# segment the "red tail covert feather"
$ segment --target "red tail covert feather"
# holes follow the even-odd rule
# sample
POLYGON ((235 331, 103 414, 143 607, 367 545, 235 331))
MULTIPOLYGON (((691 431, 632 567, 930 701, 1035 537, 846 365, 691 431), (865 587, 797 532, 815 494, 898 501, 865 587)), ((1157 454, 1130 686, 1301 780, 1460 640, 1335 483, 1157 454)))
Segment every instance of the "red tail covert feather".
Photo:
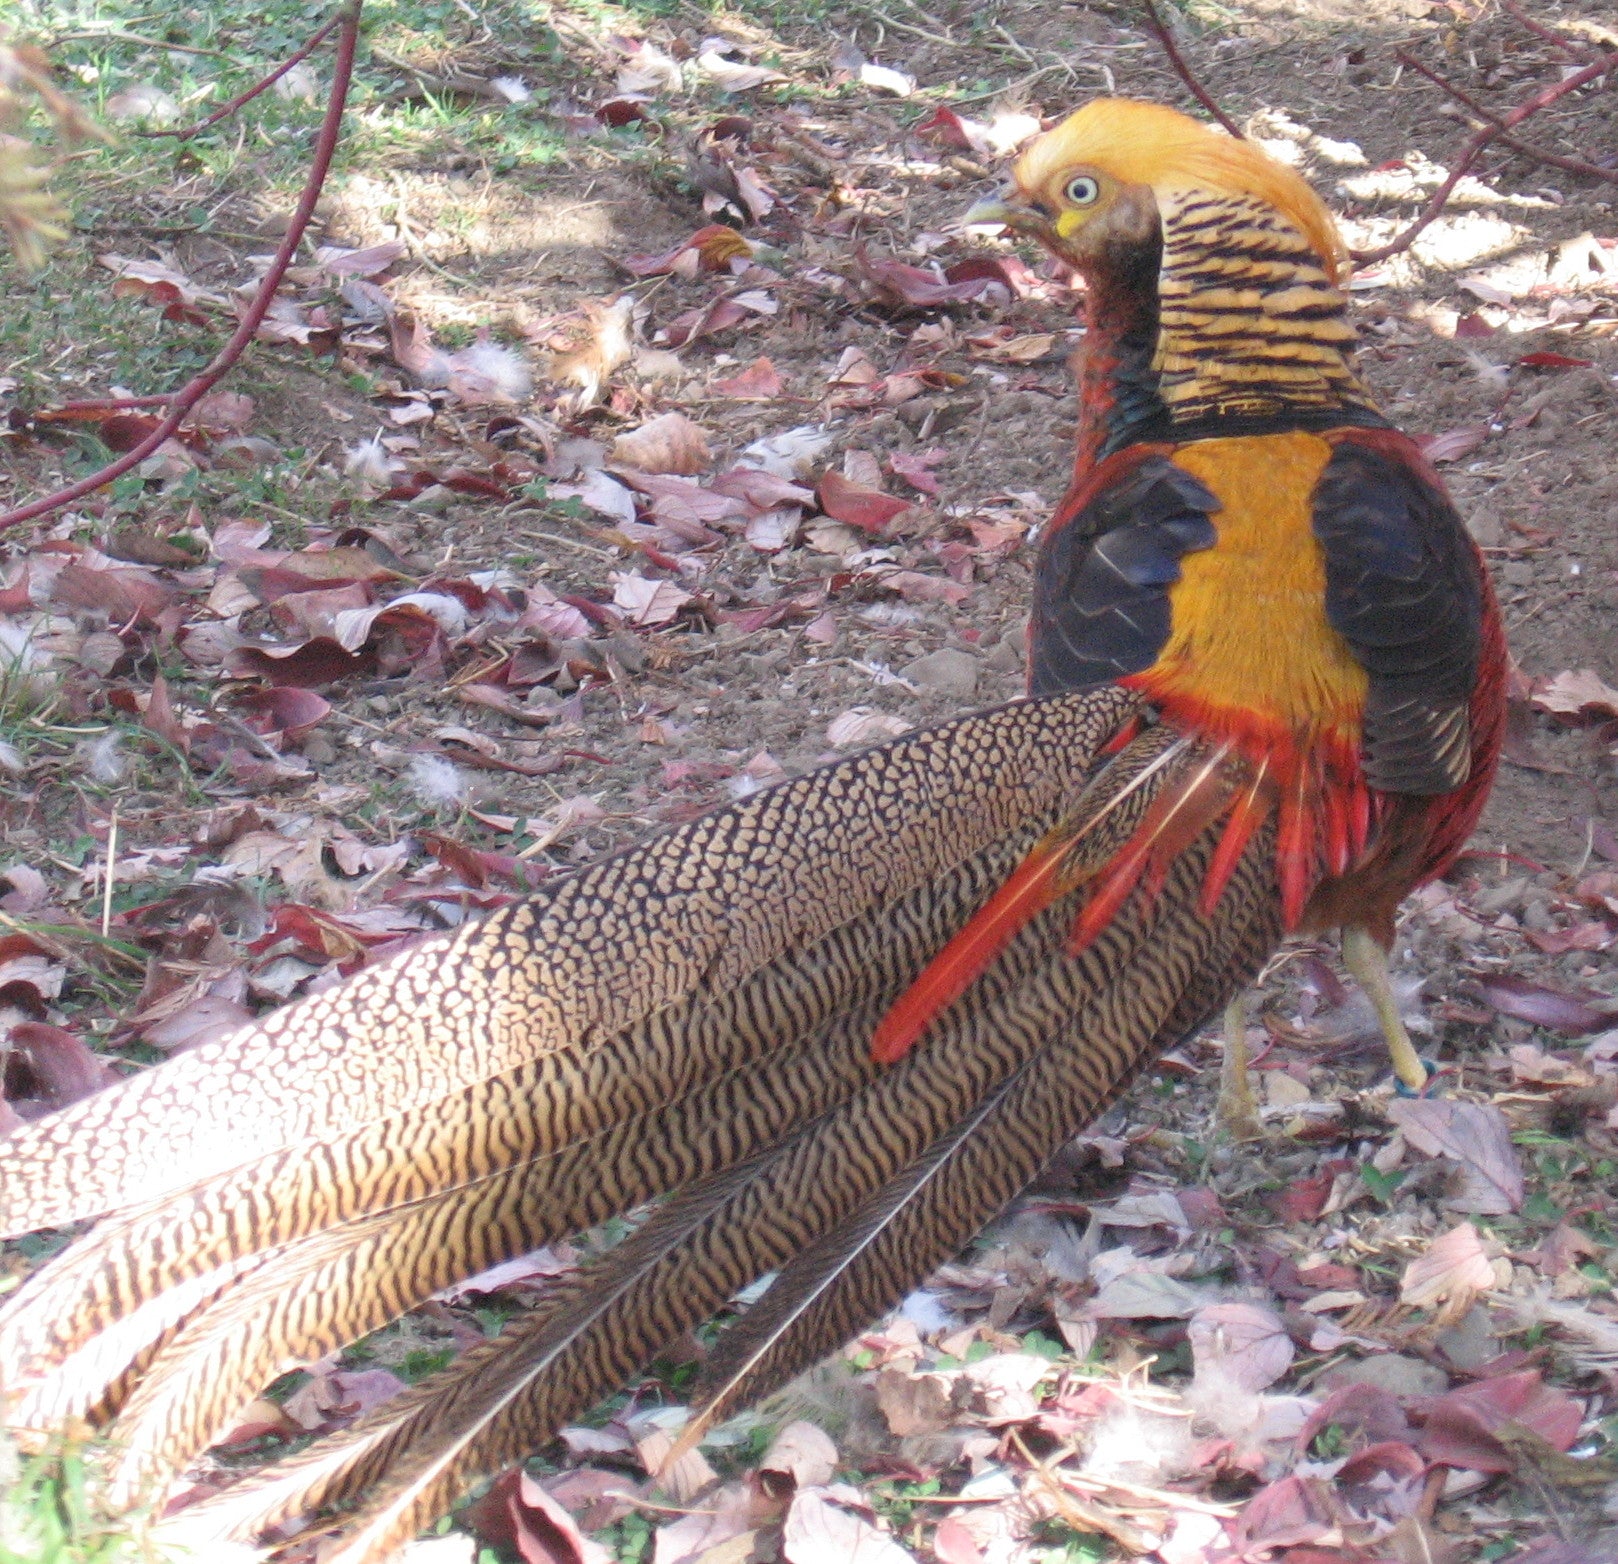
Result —
POLYGON ((1158 796, 1128 843, 1099 876, 1095 890, 1077 920, 1066 947, 1070 954, 1081 953, 1100 935, 1144 876, 1144 891, 1151 897, 1158 893, 1172 861, 1223 814, 1233 791, 1233 780, 1225 767, 1233 746, 1225 744, 1158 796))
POLYGON ((887 1013, 872 1037, 871 1056, 878 1064, 893 1065, 909 1051, 933 1020, 971 987, 1017 933, 1067 889, 1060 874, 1072 839, 1054 834, 1036 845, 971 921, 945 947, 887 1013))

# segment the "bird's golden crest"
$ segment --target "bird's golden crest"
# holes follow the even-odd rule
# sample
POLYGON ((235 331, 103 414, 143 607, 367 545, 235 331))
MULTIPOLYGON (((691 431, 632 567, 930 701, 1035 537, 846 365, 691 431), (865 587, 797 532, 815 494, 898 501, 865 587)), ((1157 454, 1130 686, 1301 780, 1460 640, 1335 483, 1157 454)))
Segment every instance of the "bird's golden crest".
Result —
POLYGON ((1092 101, 1028 145, 1016 164, 1013 177, 1020 191, 1054 211, 1056 232, 1063 239, 1075 238, 1094 212, 1103 212, 1129 187, 1148 188, 1160 203, 1192 189, 1252 199, 1278 212, 1293 223, 1319 257, 1330 281, 1337 281, 1345 255, 1328 209, 1300 175, 1249 143, 1232 138, 1170 108, 1115 98, 1092 101), (1074 202, 1068 188, 1088 175, 1099 187, 1093 200, 1074 202))

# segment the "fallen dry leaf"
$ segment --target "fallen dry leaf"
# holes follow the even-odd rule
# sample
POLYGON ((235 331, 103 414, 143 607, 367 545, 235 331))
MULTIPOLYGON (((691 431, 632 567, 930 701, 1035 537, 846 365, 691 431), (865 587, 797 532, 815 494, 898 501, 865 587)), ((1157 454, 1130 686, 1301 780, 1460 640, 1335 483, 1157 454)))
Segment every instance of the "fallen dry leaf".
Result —
POLYGON ((853 1490, 814 1488, 799 1490, 789 1508, 782 1534, 782 1549, 788 1564, 915 1564, 914 1555, 870 1521, 834 1500, 832 1494, 846 1494, 851 1501, 860 1502, 860 1496, 853 1490))
POLYGON ((842 713, 827 726, 827 741, 837 748, 850 748, 898 736, 909 730, 910 724, 903 719, 889 713, 856 706, 842 713))
POLYGON ((1284 1322, 1273 1310, 1254 1304, 1236 1302, 1211 1305, 1197 1310, 1187 1324, 1187 1337, 1191 1344, 1196 1380, 1218 1380, 1256 1395, 1279 1379, 1291 1364, 1295 1352, 1284 1322))
POLYGON ((615 461, 644 472, 692 475, 705 471, 713 464, 707 434, 683 413, 672 411, 652 419, 638 429, 620 436, 613 442, 612 453, 615 461))
POLYGON ((830 1482, 838 1464, 837 1448, 829 1436, 815 1424, 800 1419, 789 1423, 778 1433, 759 1464, 760 1471, 782 1474, 791 1478, 799 1489, 821 1486, 830 1482))
POLYGON ((1493 1288, 1496 1283, 1494 1268, 1484 1249, 1476 1228, 1471 1223, 1463 1223, 1433 1241, 1426 1253, 1409 1263, 1401 1280, 1400 1301, 1412 1307, 1430 1308, 1444 1300, 1450 1300, 1458 1306, 1459 1301, 1493 1288))
POLYGON ((1520 1208, 1525 1192, 1523 1172, 1508 1122, 1498 1108, 1453 1099, 1397 1099, 1388 1105, 1387 1116, 1412 1146, 1426 1155, 1444 1157, 1458 1165, 1462 1177, 1444 1202, 1450 1209, 1478 1214, 1504 1214, 1520 1208))
POLYGON ((631 573, 613 572, 614 604, 624 611, 628 622, 636 627, 651 628, 671 622, 686 603, 691 602, 694 595, 670 581, 654 581, 631 573))

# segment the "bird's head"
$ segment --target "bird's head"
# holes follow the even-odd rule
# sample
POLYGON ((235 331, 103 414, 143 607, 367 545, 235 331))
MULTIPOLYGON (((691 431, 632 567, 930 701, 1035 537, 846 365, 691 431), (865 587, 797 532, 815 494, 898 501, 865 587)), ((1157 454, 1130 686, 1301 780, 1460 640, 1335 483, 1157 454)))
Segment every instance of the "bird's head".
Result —
POLYGON ((1144 243, 1157 232, 1164 200, 1197 192, 1257 199, 1293 224, 1319 256, 1328 276, 1336 280, 1343 257, 1341 242, 1327 209, 1302 177, 1246 141, 1237 140, 1166 107, 1120 99, 1095 99, 1025 147, 1014 168, 1011 183, 998 197, 978 204, 966 216, 970 223, 999 223, 1037 238, 1058 257, 1081 271, 1110 248, 1144 243))

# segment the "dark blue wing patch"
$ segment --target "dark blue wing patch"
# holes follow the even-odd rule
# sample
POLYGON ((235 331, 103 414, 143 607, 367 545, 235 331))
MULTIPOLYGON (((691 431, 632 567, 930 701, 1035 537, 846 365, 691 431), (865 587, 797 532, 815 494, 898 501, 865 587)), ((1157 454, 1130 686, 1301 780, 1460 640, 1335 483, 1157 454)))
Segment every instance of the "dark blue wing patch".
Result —
POLYGON ((1144 459, 1122 482, 1097 494, 1073 520, 1055 528, 1044 540, 1036 569, 1030 637, 1030 690, 1035 696, 1081 689, 1144 670, 1156 660, 1171 630, 1168 588, 1179 579, 1184 554, 1213 546, 1218 535, 1210 517, 1221 504, 1206 486, 1161 455, 1144 459))
POLYGON ((1428 795, 1450 792, 1466 781, 1472 767, 1469 706, 1479 667, 1483 615, 1481 567, 1465 527, 1448 498, 1395 456, 1346 440, 1336 448, 1319 481, 1314 496, 1313 529, 1325 553, 1327 621, 1345 638, 1370 679, 1363 725, 1362 760, 1369 785, 1382 792, 1428 795))

